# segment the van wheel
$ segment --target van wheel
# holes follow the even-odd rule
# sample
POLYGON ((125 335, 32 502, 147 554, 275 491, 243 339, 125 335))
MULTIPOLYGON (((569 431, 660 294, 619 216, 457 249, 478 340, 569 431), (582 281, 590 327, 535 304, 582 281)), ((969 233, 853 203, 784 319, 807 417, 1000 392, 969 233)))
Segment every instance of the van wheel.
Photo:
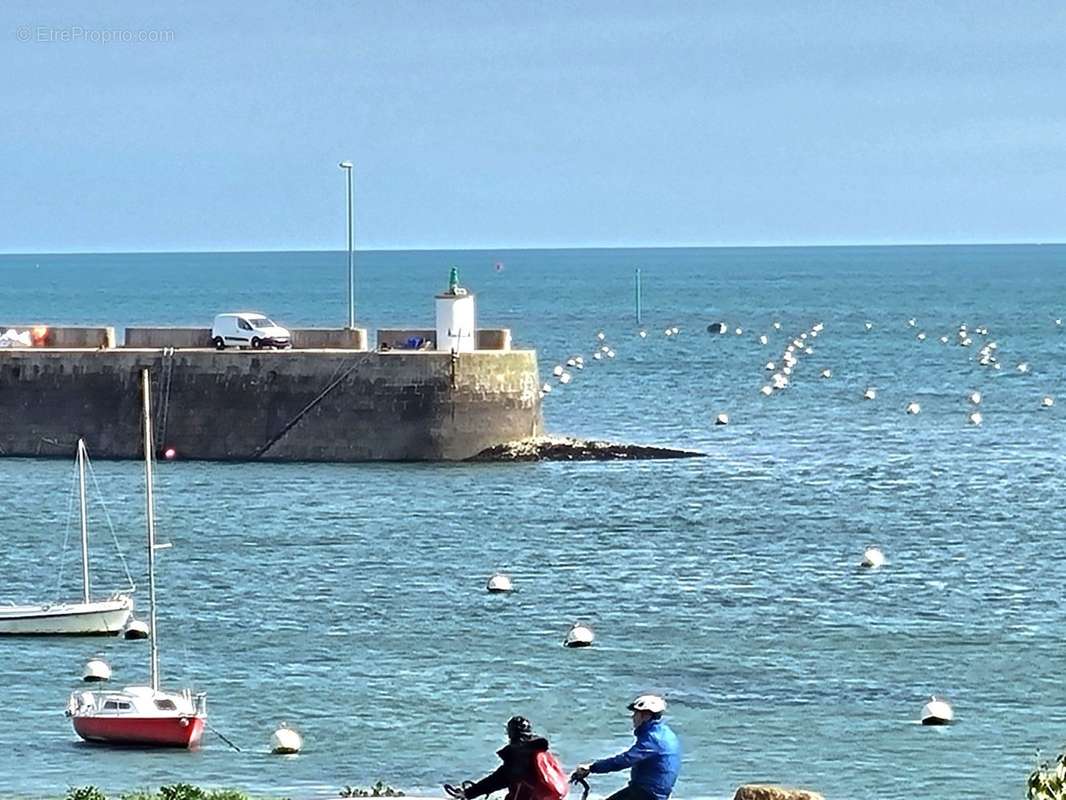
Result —
POLYGON ((220 336, 216 336, 212 341, 215 349, 220 351, 225 349, 225 344, 224 339, 220 336))
POLYGON ((251 348, 257 350, 262 348, 262 341, 257 337, 253 337, 251 340, 251 348))

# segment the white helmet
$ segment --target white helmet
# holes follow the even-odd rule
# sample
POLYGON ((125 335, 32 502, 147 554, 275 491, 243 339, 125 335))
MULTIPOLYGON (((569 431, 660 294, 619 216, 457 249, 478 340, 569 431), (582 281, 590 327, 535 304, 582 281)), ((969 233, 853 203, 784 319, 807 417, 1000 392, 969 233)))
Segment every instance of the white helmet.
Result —
POLYGON ((664 712, 666 708, 666 703, 664 699, 655 695, 643 695, 638 697, 626 707, 631 711, 639 711, 648 712, 654 714, 660 714, 664 712))

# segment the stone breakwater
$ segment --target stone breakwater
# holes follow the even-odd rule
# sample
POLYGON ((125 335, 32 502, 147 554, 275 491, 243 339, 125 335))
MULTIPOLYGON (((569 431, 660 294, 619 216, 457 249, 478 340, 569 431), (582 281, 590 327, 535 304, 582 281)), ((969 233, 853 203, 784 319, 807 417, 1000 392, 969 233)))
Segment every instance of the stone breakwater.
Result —
POLYGON ((615 443, 566 437, 538 436, 491 446, 467 460, 476 461, 510 461, 519 462, 553 460, 579 461, 630 460, 693 458, 703 457, 704 453, 665 447, 615 443))
POLYGON ((141 458, 139 372, 147 366, 151 373, 156 452, 183 459, 301 461, 464 460, 497 444, 542 433, 541 401, 535 350, 505 350, 472 352, 327 350, 253 351, 186 349, 63 349, 51 348, 0 350, 0 456, 71 456, 80 436, 96 458, 141 458))

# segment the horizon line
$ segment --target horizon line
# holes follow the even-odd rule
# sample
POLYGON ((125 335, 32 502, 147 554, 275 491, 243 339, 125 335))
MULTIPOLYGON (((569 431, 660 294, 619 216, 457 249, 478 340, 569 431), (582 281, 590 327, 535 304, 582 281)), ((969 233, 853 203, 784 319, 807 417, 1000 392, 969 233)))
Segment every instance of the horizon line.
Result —
MULTIPOLYGON (((883 248, 944 247, 964 247, 1059 246, 1066 245, 1066 241, 1024 241, 995 241, 981 242, 971 241, 878 243, 871 242, 784 244, 690 244, 586 245, 518 246, 514 245, 488 246, 463 246, 435 247, 421 246, 401 247, 397 246, 357 248, 354 253, 435 252, 485 252, 520 251, 525 252, 575 250, 678 250, 801 249, 883 248)), ((275 253, 347 253, 346 248, 330 249, 313 248, 207 249, 196 248, 187 250, 125 250, 0 251, 0 257, 19 256, 116 255, 238 254, 275 253)))

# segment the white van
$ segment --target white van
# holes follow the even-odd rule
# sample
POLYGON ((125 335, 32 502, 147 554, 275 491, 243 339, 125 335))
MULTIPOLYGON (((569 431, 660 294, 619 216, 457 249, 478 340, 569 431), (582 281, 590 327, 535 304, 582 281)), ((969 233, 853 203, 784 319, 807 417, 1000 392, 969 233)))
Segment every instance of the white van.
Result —
POLYGON ((279 326, 263 314, 254 312, 221 313, 215 317, 212 329, 212 341, 216 349, 222 350, 228 347, 249 347, 253 349, 271 348, 284 349, 291 347, 291 336, 288 330, 279 326))

